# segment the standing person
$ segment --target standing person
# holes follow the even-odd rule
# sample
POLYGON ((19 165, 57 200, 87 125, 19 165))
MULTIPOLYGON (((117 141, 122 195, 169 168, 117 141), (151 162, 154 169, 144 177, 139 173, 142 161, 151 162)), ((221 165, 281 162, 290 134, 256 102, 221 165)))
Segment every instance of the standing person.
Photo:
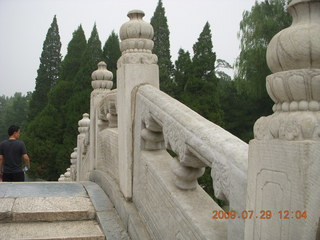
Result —
POLYGON ((3 182, 19 182, 24 181, 24 173, 22 169, 22 159, 23 159, 26 167, 30 169, 30 161, 26 149, 24 142, 18 140, 20 137, 20 127, 13 125, 8 128, 9 139, 4 141, 0 143, 0 173, 3 172, 2 178, 3 182))

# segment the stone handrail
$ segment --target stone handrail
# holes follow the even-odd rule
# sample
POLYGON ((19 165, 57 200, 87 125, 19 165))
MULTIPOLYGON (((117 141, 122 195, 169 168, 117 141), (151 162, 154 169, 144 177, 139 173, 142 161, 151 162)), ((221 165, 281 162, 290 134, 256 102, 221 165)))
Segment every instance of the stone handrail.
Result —
MULTIPOLYGON (((201 176, 204 172, 204 167, 211 167, 211 174, 213 181, 213 187, 217 198, 229 201, 230 210, 234 210, 240 212, 245 210, 246 197, 247 175, 248 145, 239 139, 217 125, 209 121, 179 102, 158 89, 150 85, 141 85, 136 91, 135 123, 142 122, 141 133, 141 150, 148 150, 169 149, 177 154, 176 160, 172 162, 172 170, 176 178, 176 186, 181 189, 195 189, 197 182, 197 178, 201 176)), ((232 239, 237 239, 230 237, 235 233, 239 234, 244 232, 244 219, 234 219, 228 226, 228 236, 232 239)))
MULTIPOLYGON (((214 186, 218 198, 224 200, 229 200, 229 188, 227 177, 217 173, 217 170, 227 173, 236 169, 245 175, 247 170, 248 149, 248 145, 222 128, 209 121, 190 109, 186 106, 157 89, 149 85, 140 86, 137 93, 137 97, 142 109, 142 118, 146 125, 146 129, 156 134, 161 131, 163 134, 164 146, 177 154, 179 161, 183 166, 195 168, 208 167, 212 167, 212 171, 214 186)), ((148 138, 142 134, 142 138, 148 138)))

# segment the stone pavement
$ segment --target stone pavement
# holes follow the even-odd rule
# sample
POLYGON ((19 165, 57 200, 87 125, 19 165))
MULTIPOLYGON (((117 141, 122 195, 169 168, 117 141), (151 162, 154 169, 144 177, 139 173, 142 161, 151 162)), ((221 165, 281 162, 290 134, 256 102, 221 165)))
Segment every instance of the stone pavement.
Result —
POLYGON ((92 182, 70 183, 44 182, 39 182, 29 183, 26 182, 22 183, 0 183, 0 240, 15 239, 82 239, 103 240, 107 235, 107 239, 129 239, 127 234, 118 215, 108 197, 99 186, 92 182))

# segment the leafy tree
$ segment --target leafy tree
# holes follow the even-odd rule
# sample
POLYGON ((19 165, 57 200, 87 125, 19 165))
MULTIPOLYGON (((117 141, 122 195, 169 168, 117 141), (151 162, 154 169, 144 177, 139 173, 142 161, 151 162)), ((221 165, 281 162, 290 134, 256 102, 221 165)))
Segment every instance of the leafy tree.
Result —
POLYGON ((24 128, 26 122, 29 103, 31 93, 29 93, 25 96, 20 93, 17 92, 11 97, 0 96, 0 131, 1 129, 0 136, 0 141, 5 139, 8 138, 7 131, 7 130, 9 126, 14 124, 19 126, 22 128, 24 128))
POLYGON ((46 105, 48 101, 47 95, 51 88, 51 87, 55 85, 59 75, 59 71, 61 62, 61 56, 60 52, 61 48, 61 44, 60 39, 56 16, 54 16, 53 21, 47 33, 46 38, 43 45, 43 49, 40 60, 40 64, 36 81, 35 91, 33 92, 30 104, 29 121, 35 118, 35 117, 46 105))
POLYGON ((8 128, 5 121, 5 115, 6 111, 7 99, 3 94, 1 97, 0 95, 0 142, 5 139, 7 138, 7 136, 6 129, 8 128))
POLYGON ((268 68, 266 61, 266 52, 268 44, 276 33, 289 26, 291 22, 291 19, 289 15, 285 10, 288 2, 287 0, 265 0, 262 2, 255 2, 255 5, 251 9, 251 11, 245 11, 243 14, 243 18, 240 24, 240 31, 238 35, 240 39, 240 45, 241 51, 236 63, 237 71, 236 80, 238 89, 247 93, 256 98, 264 98, 268 97, 265 85, 265 79, 267 75, 271 74, 271 72, 268 68))
POLYGON ((103 48, 103 53, 104 61, 105 61, 107 65, 107 69, 113 73, 113 88, 116 88, 116 76, 117 66, 117 62, 121 55, 121 53, 119 45, 119 38, 117 34, 116 34, 113 30, 111 34, 108 38, 103 48))
POLYGON ((158 62, 160 73, 160 89, 172 95, 172 88, 174 87, 172 79, 173 75, 173 65, 171 60, 169 34, 170 34, 167 22, 167 19, 165 15, 165 8, 163 7, 162 0, 159 0, 156 9, 152 18, 150 22, 153 27, 154 31, 154 35, 153 39, 154 43, 154 47, 153 51, 158 57, 158 62))
POLYGON ((272 107, 273 103, 266 92, 265 79, 271 72, 268 68, 266 61, 266 52, 268 44, 276 33, 290 25, 291 21, 289 14, 285 10, 288 0, 265 0, 261 2, 256 1, 251 10, 243 12, 243 18, 240 24, 240 31, 238 35, 240 39, 240 45, 241 51, 236 63, 236 68, 235 85, 230 83, 225 90, 224 95, 229 96, 224 99, 228 105, 223 106, 224 111, 228 111, 229 116, 237 117, 234 121, 225 119, 225 121, 233 125, 232 129, 227 129, 235 132, 237 136, 241 137, 245 141, 249 141, 253 136, 252 130, 254 122, 260 117, 264 115, 268 115, 272 113, 272 107), (229 102, 233 99, 233 103, 229 102))

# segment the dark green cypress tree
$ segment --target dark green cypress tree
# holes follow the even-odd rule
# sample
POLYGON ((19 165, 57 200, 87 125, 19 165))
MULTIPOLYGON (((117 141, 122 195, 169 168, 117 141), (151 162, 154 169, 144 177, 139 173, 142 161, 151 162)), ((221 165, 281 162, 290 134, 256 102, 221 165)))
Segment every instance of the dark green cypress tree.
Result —
POLYGON ((73 36, 67 47, 67 53, 63 60, 61 64, 61 71, 59 76, 59 80, 68 81, 68 82, 73 81, 76 75, 79 70, 81 63, 81 59, 87 44, 85 34, 81 25, 73 32, 73 36))
POLYGON ((94 25, 94 26, 89 39, 85 50, 82 56, 81 60, 80 69, 77 73, 75 78, 75 82, 73 84, 75 92, 76 91, 88 90, 92 91, 91 82, 91 72, 97 69, 97 64, 101 61, 103 60, 103 56, 101 48, 101 43, 97 30, 96 25, 94 25))
POLYGON ((195 76, 196 77, 203 80, 217 84, 217 79, 215 76, 215 67, 216 55, 213 51, 212 36, 209 23, 207 22, 204 27, 203 30, 200 35, 197 42, 195 43, 193 47, 194 55, 192 61, 193 59, 193 68, 195 76))
POLYGON ((121 55, 121 53, 119 45, 119 38, 117 34, 116 34, 113 30, 111 34, 108 38, 103 48, 103 53, 104 61, 105 61, 107 65, 107 69, 113 73, 113 88, 116 88, 116 76, 117 66, 117 62, 121 55))
POLYGON ((48 103, 44 109, 36 117, 29 125, 28 130, 23 136, 27 146, 29 154, 32 159, 32 168, 29 173, 32 177, 50 180, 57 180, 60 174, 64 172, 66 168, 70 165, 70 152, 73 149, 69 149, 65 146, 63 137, 66 130, 66 115, 69 114, 65 111, 66 107, 66 102, 73 96, 73 84, 75 81, 75 77, 80 68, 82 56, 86 48, 86 39, 82 28, 80 25, 77 30, 74 32, 71 40, 68 45, 67 53, 61 64, 61 69, 57 83, 50 91, 48 95, 48 103), (48 150, 46 146, 50 148, 48 150))
POLYGON ((150 22, 153 27, 154 31, 154 38, 153 36, 154 46, 153 53, 158 56, 158 62, 160 73, 160 89, 172 95, 172 90, 174 86, 173 81, 173 65, 171 60, 170 47, 170 42, 169 37, 170 33, 167 22, 167 19, 165 15, 165 8, 163 7, 162 0, 159 0, 156 9, 152 18, 150 22))
POLYGON ((97 65, 103 58, 100 39, 95 24, 88 40, 87 46, 82 56, 80 69, 77 73, 73 83, 73 94, 67 102, 64 111, 67 113, 65 117, 65 124, 66 128, 63 137, 64 147, 70 156, 70 154, 76 145, 76 137, 78 133, 78 122, 82 117, 82 113, 89 113, 90 109, 90 94, 92 90, 91 81, 91 75, 93 71, 97 69, 97 65))
POLYGON ((193 45, 194 54, 192 61, 192 67, 191 65, 192 72, 190 76, 185 84, 184 91, 182 95, 182 102, 209 120, 217 124, 221 125, 223 124, 222 119, 223 113, 220 108, 219 102, 218 81, 217 77, 215 75, 215 66, 216 56, 213 50, 212 37, 209 23, 207 22, 204 27, 202 32, 201 32, 197 42, 193 45))
POLYGON ((192 77, 192 63, 189 52, 182 49, 180 49, 178 53, 178 58, 176 62, 175 63, 174 77, 176 85, 174 89, 174 96, 177 100, 182 101, 181 97, 182 95, 185 91, 187 87, 187 83, 189 82, 192 77))
POLYGON ((63 109, 66 104, 67 100, 72 96, 73 88, 73 84, 75 81, 76 74, 80 71, 81 64, 81 60, 87 45, 86 37, 81 25, 73 32, 73 36, 71 40, 68 45, 67 53, 63 60, 61 64, 61 69, 57 85, 53 87, 49 94, 49 102, 63 115, 65 111, 63 109))
POLYGON ((39 68, 37 72, 38 74, 36 79, 36 83, 35 90, 32 95, 30 103, 30 107, 28 119, 30 121, 35 118, 37 114, 39 114, 46 105, 48 101, 48 97, 47 95, 51 88, 55 85, 59 75, 60 66, 61 62, 61 53, 60 55, 61 45, 59 31, 56 16, 54 16, 53 20, 49 29, 48 30, 43 46, 43 50, 41 55, 39 68))

